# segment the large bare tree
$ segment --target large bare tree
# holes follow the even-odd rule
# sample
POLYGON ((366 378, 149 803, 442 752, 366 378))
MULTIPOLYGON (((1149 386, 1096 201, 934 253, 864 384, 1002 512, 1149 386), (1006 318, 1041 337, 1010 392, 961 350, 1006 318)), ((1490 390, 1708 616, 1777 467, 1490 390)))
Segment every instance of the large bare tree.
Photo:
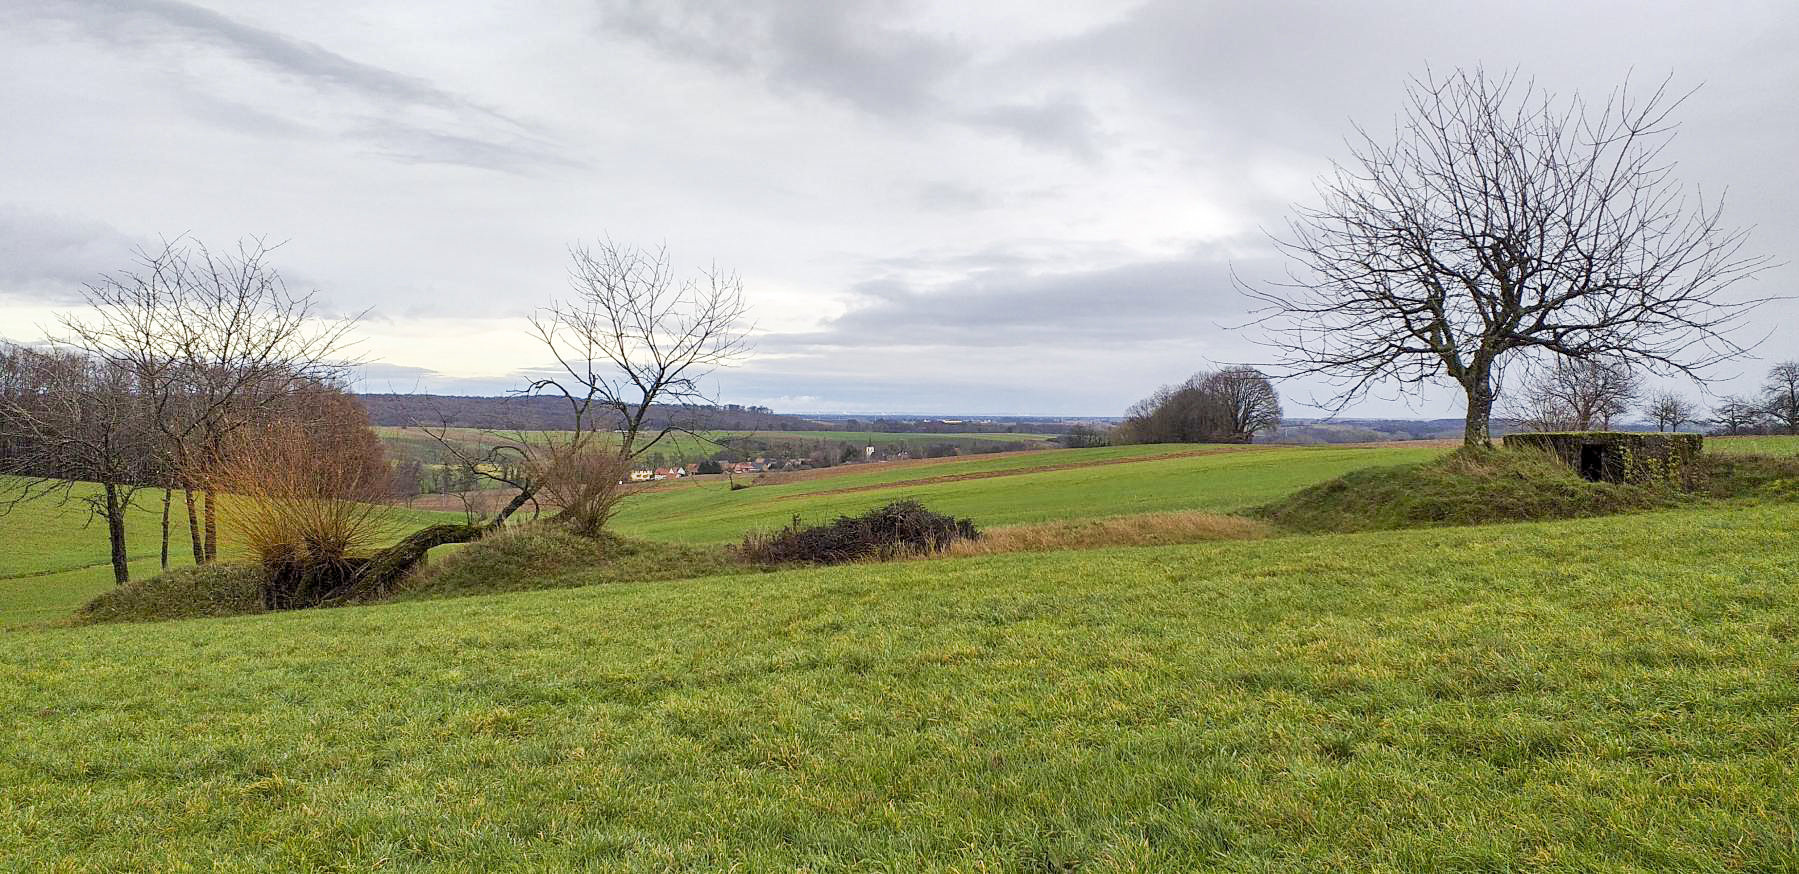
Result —
POLYGON ((1350 161, 1320 182, 1321 203, 1301 209, 1275 243, 1290 259, 1288 281, 1250 289, 1265 305, 1262 321, 1288 375, 1324 377, 1336 386, 1339 409, 1374 390, 1448 379, 1466 395, 1465 443, 1478 446, 1490 442, 1490 420, 1508 366, 1520 358, 1612 359, 1652 373, 1703 378, 1708 367, 1745 351, 1733 336, 1756 301, 1729 299, 1725 290, 1766 266, 1768 260, 1743 253, 1747 234, 1722 223, 1721 198, 1709 200, 1677 183, 1666 149, 1676 127, 1671 117, 1684 99, 1661 86, 1642 93, 1626 84, 1599 103, 1558 99, 1512 73, 1490 75, 1479 68, 1413 80, 1392 137, 1379 137, 1358 127, 1350 161))

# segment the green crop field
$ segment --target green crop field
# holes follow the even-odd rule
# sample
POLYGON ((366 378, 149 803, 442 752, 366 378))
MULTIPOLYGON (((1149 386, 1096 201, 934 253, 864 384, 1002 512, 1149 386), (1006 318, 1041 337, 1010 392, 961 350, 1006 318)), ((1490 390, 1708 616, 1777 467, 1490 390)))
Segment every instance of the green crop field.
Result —
POLYGON ((702 483, 646 493, 628 502, 615 523, 621 532, 649 538, 688 542, 721 542, 740 539, 747 530, 782 526, 796 515, 819 522, 839 513, 853 513, 903 497, 917 497, 939 511, 973 518, 979 524, 992 525, 1176 510, 1232 511, 1250 508, 1353 469, 1423 460, 1443 453, 1441 448, 1219 447, 1129 446, 983 457, 923 463, 861 466, 827 476, 759 485, 733 492, 723 483, 702 483))
POLYGON ((1798 866, 1799 646, 1799 507, 1778 505, 1536 524, 868 565, 202 621, 14 632, 0 659, 0 776, 0 852, 14 869, 849 870, 1624 870, 1790 870, 1798 866))

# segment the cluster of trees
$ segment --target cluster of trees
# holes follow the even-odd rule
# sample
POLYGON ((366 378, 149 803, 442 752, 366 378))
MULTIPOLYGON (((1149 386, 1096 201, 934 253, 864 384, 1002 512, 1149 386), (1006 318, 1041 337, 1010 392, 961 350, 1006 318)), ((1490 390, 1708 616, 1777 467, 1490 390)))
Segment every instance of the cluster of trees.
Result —
MULTIPOLYGON (((664 253, 606 244, 572 249, 571 294, 538 312, 530 328, 556 361, 556 372, 533 382, 519 394, 535 405, 556 404, 565 430, 486 437, 471 447, 442 426, 432 432, 460 483, 485 480, 514 488, 512 500, 491 518, 425 527, 391 546, 372 550, 396 481, 362 405, 342 388, 349 369, 349 332, 358 318, 324 318, 313 293, 291 293, 268 259, 274 247, 254 238, 220 254, 191 239, 179 238, 86 286, 83 310, 60 318, 57 335, 38 345, 0 345, 0 473, 12 474, 1 511, 54 491, 85 500, 106 519, 116 580, 128 582, 127 511, 145 487, 161 487, 163 563, 167 567, 174 495, 182 495, 197 564, 218 558, 218 507, 228 503, 234 526, 265 568, 264 602, 273 609, 347 601, 386 590, 434 546, 479 538, 527 504, 554 507, 554 520, 581 534, 598 534, 624 494, 629 467, 689 425, 681 420, 689 412, 719 409, 700 390, 707 373, 744 353, 744 298, 736 275, 714 272, 677 282, 664 253), (91 498, 78 484, 100 484, 91 498)), ((768 417, 768 410, 739 407, 734 415, 768 417)), ((415 489, 423 476, 423 464, 406 471, 415 489)))
POLYGON ((1675 391, 1645 392, 1641 378, 1629 367, 1616 361, 1563 359, 1527 380, 1521 392, 1519 425, 1533 430, 1564 431, 1611 429, 1614 421, 1635 410, 1660 431, 1679 431, 1683 425, 1709 426, 1716 434, 1799 433, 1799 362, 1783 362, 1770 367, 1761 392, 1755 396, 1726 396, 1719 399, 1708 419, 1695 401, 1675 391))
POLYGON ((1196 374, 1184 382, 1162 387, 1127 410, 1126 420, 1114 430, 1113 441, 1120 443, 1172 443, 1179 442, 1250 443, 1256 434, 1273 431, 1279 428, 1282 412, 1278 394, 1268 376, 1250 367, 1234 367, 1196 374))
POLYGON ((340 447, 339 464, 361 468, 380 465, 380 451, 360 407, 339 388, 352 319, 320 319, 313 293, 291 293, 268 259, 274 248, 260 239, 245 240, 229 252, 215 252, 194 240, 179 238, 153 250, 141 250, 133 267, 103 276, 84 287, 85 310, 59 318, 57 335, 40 344, 0 347, 0 472, 13 475, 2 510, 52 492, 84 501, 106 522, 115 579, 122 584, 130 578, 125 542, 127 512, 146 485, 161 489, 161 561, 168 567, 173 496, 180 493, 195 564, 211 563, 218 555, 217 475, 232 448, 253 432, 280 424, 298 438, 340 447), (97 495, 76 490, 81 482, 99 483, 97 495))
POLYGON ((1787 361, 1775 365, 1768 371, 1761 392, 1755 396, 1738 395, 1722 397, 1714 407, 1710 422, 1718 434, 1799 434, 1799 361, 1787 361))

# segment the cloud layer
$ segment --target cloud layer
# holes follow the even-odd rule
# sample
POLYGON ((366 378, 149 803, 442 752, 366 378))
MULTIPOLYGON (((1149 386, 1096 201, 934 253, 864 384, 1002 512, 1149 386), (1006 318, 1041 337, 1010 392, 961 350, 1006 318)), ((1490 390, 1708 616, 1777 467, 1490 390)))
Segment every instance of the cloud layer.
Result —
MULTIPOLYGON (((382 360, 369 379, 424 390, 503 390, 543 360, 519 331, 522 317, 563 290, 566 246, 599 236, 670 248, 683 267, 726 264, 745 276, 761 328, 756 358, 717 378, 725 399, 790 408, 1113 415, 1152 387, 1214 362, 1257 359, 1237 278, 1277 274, 1264 237, 1341 152, 1352 124, 1389 125, 1408 76, 1465 63, 1518 69, 1552 91, 1602 93, 1633 74, 1702 88, 1681 110, 1680 175, 1713 191, 1729 186, 1731 221, 1756 226, 1753 247, 1790 262, 1799 231, 1786 194, 1799 187, 1791 95, 1799 92, 1799 19, 1782 3, 1519 3, 1502 15, 1454 4, 1300 2, 1083 4, 742 0, 543 0, 489 7, 159 0, 33 0, 0 9, 0 335, 30 336, 46 311, 71 305, 82 279, 128 264, 131 246, 186 231, 213 242, 253 233, 289 240, 282 263, 344 311, 374 306, 364 350, 382 360)), ((1454 413, 1448 394, 1371 406, 1365 414, 1454 413)), ((1746 292, 1781 295, 1795 274, 1783 267, 1746 292)), ((1791 325, 1799 310, 1784 302, 1765 311, 1767 324, 1791 325)), ((1296 383, 1288 393, 1299 400, 1325 389, 1296 383)))

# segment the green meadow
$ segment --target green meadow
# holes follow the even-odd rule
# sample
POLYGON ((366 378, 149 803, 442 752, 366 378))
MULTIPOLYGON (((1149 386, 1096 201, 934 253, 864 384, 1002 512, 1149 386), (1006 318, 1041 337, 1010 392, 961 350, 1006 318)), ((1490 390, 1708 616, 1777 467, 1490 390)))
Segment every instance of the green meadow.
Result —
MULTIPOLYGON (((995 528, 1052 520, 1148 520, 1167 511, 1246 512, 1342 477, 1431 484, 1455 473, 1438 447, 1131 446, 863 465, 816 473, 660 485, 629 500, 614 528, 634 540, 545 563, 530 532, 464 548, 438 593, 376 605, 183 621, 70 626, 49 623, 80 601, 32 587, 104 547, 67 506, 10 516, 0 615, 25 624, 0 633, 0 825, 0 857, 17 870, 809 870, 814 871, 1797 870, 1799 859, 1799 516, 1790 461, 1769 466, 1750 498, 1698 498, 1680 508, 1560 521, 1311 534, 1275 529, 1253 538, 751 571, 717 547, 752 528, 855 511, 906 496, 995 528)), ((1711 452, 1795 455, 1799 438, 1707 441, 1711 452)), ((155 513, 139 511, 132 550, 154 561, 155 513)), ((1482 488, 1503 488, 1512 468, 1499 464, 1482 488)))
POLYGON ((1789 870, 1799 865, 1799 662, 1798 508, 1786 505, 1534 524, 852 566, 201 621, 14 632, 0 666, 0 766, 0 851, 16 869, 775 870, 1789 870))
POLYGON ((1759 436, 1708 437, 1705 441, 1706 451, 1736 454, 1757 454, 1782 456, 1799 455, 1799 437, 1783 435, 1759 436))

